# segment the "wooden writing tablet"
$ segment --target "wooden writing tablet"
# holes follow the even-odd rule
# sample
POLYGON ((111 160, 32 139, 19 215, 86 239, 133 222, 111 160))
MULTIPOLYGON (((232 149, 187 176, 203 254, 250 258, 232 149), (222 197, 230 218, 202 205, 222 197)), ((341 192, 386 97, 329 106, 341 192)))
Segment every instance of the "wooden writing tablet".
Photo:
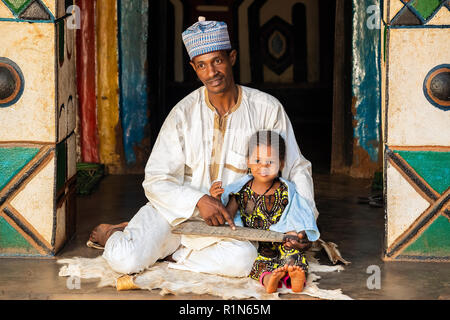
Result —
POLYGON ((204 221, 186 221, 172 228, 172 233, 176 234, 191 235, 225 238, 231 238, 239 240, 259 241, 268 242, 282 242, 287 238, 299 239, 295 236, 287 235, 283 233, 271 231, 236 226, 236 230, 232 230, 228 225, 218 226, 208 226, 204 221))

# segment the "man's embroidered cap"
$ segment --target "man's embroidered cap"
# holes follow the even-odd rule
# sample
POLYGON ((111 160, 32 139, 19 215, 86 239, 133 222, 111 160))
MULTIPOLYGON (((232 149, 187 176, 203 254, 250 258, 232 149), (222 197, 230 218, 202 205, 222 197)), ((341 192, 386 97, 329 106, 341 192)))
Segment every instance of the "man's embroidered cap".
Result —
POLYGON ((227 25, 225 22, 217 21, 205 21, 204 17, 200 16, 198 21, 183 32, 182 35, 183 41, 191 60, 196 56, 207 53, 220 50, 227 50, 231 49, 231 45, 228 32, 227 25))

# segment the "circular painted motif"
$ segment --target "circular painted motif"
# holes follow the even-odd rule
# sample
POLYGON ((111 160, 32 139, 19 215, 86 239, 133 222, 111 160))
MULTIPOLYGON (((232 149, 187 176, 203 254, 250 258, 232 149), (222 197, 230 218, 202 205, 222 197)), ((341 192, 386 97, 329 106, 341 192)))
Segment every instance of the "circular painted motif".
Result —
POLYGON ((423 85, 423 89, 425 96, 430 103, 435 106, 443 110, 450 110, 450 64, 443 64, 437 66, 430 70, 425 79, 423 85))
POLYGON ((272 56, 276 59, 279 59, 286 51, 286 40, 283 34, 282 34, 278 31, 274 31, 274 33, 270 36, 269 41, 269 51, 272 56))
POLYGON ((0 56, 0 107, 8 107, 12 105, 17 102, 20 98, 23 92, 24 86, 24 82, 22 73, 20 69, 14 62, 9 59, 0 56))

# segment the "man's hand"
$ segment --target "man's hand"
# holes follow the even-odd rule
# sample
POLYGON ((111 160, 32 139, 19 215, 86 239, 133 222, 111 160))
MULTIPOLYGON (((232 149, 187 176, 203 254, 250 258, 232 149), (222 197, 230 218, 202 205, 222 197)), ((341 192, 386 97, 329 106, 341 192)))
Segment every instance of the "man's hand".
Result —
POLYGON ((210 191, 211 196, 219 200, 221 199, 221 195, 223 194, 224 190, 222 187, 222 183, 221 181, 217 181, 213 183, 209 191, 210 191))
POLYGON ((291 235, 295 235, 297 236, 299 240, 293 240, 289 238, 284 242, 284 245, 288 248, 292 248, 296 249, 300 251, 306 251, 312 246, 312 242, 309 241, 306 235, 305 231, 302 231, 297 234, 295 231, 290 231, 292 232, 288 232, 285 234, 291 235))
POLYGON ((227 210, 220 201, 210 196, 205 194, 197 203, 197 207, 200 211, 200 215, 209 226, 215 226, 224 225, 226 221, 234 231, 235 230, 235 226, 232 218, 227 210))

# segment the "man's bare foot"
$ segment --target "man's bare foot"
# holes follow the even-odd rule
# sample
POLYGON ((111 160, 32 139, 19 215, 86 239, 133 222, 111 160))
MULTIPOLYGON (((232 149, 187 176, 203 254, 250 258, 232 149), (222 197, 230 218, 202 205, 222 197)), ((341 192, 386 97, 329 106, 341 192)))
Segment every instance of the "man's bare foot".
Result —
POLYGON ((267 293, 273 293, 277 291, 280 280, 286 275, 287 269, 288 271, 287 266, 284 266, 273 270, 271 274, 268 274, 264 277, 263 282, 267 293))
POLYGON ((106 242, 113 232, 118 231, 122 231, 128 224, 128 222, 124 222, 116 225, 106 224, 101 224, 94 228, 90 235, 89 240, 101 246, 105 246, 106 242))
POLYGON ((304 286, 305 280, 306 279, 304 270, 300 267, 298 266, 294 266, 290 265, 289 267, 288 265, 288 272, 291 282, 292 291, 295 292, 300 292, 302 291, 304 286))

